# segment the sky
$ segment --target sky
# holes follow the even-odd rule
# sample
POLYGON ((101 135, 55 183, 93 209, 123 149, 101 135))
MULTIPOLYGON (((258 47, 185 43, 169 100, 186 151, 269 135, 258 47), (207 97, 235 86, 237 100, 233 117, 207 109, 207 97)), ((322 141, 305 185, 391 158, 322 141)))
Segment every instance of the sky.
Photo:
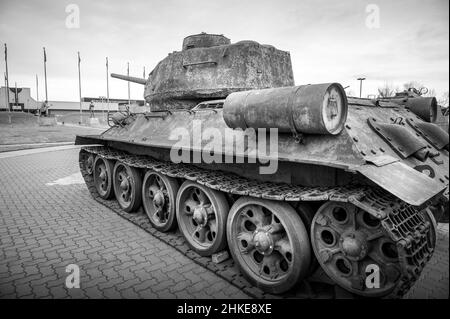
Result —
MULTIPOLYGON (((202 32, 223 34, 233 41, 252 40, 290 52, 296 85, 312 83, 337 82, 349 87, 347 91, 350 95, 359 95, 358 77, 365 77, 362 95, 377 94, 377 88, 386 84, 401 90, 405 82, 416 81, 435 90, 438 97, 449 90, 449 0, 339 0, 247 0, 108 0, 52 0, 0 0, 0 43, 7 43, 10 86, 16 82, 18 87, 30 87, 32 96, 36 97, 36 74, 39 79, 39 98, 43 100, 43 56, 42 47, 46 47, 47 57, 48 99, 54 100, 78 101, 77 50, 81 56, 82 96, 93 97, 106 96, 106 80, 105 57, 109 57, 110 72, 126 74, 127 62, 130 62, 130 75, 142 78, 144 66, 147 74, 170 52, 180 51, 183 37, 202 32), (75 22, 73 4, 79 9, 79 26, 75 22)), ((110 98, 127 98, 127 83, 116 79, 110 79, 110 98)), ((131 99, 143 98, 143 85, 131 84, 131 99)), ((0 73, 5 73, 5 62, 1 49, 0 73)))

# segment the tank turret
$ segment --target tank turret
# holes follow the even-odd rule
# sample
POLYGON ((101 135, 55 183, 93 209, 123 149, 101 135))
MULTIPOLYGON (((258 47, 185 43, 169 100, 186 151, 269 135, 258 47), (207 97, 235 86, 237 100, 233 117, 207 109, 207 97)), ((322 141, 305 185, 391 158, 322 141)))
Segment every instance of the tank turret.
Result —
POLYGON ((226 45, 230 45, 231 43, 230 39, 222 35, 209 34, 202 32, 202 33, 185 37, 183 41, 182 50, 183 51, 196 48, 207 48, 217 46, 226 45))
MULTIPOLYGON (((267 45, 262 45, 254 41, 242 41, 232 44, 229 39, 221 35, 202 33, 184 38, 181 51, 172 52, 151 71, 149 77, 146 81, 144 96, 149 105, 151 110, 167 110, 179 108, 191 108, 203 101, 224 98, 233 92, 257 89, 280 87, 294 85, 293 72, 289 53, 267 45)), ((130 78, 129 81, 143 84, 142 79, 130 78)), ((126 76, 113 75, 114 77, 126 80, 126 76)))

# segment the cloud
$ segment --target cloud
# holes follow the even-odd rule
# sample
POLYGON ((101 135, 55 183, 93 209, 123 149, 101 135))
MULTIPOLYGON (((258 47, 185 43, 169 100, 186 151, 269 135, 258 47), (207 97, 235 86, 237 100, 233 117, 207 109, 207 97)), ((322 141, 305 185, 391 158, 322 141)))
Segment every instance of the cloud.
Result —
MULTIPOLYGON (((125 2, 117 0, 99 1, 77 0, 80 10, 80 29, 67 29, 65 25, 66 14, 65 7, 74 1, 26 0, 21 1, 1 0, 0 5, 0 40, 8 43, 10 79, 19 85, 34 88, 35 73, 42 79, 42 46, 47 47, 48 61, 49 93, 51 99, 78 100, 77 67, 76 52, 81 51, 82 60, 83 96, 97 96, 105 94, 105 56, 110 57, 110 72, 125 73, 129 61, 132 75, 141 76, 144 65, 148 72, 171 51, 180 50, 182 39, 187 35, 203 31, 224 34, 234 42, 247 39, 269 44, 291 52, 296 84, 339 81, 357 91, 360 89, 355 77, 362 75, 368 77, 365 86, 367 93, 375 93, 379 83, 390 82, 400 85, 404 82, 416 80, 436 89, 438 93, 448 90, 449 31, 448 0, 431 0, 426 2, 418 0, 378 0, 374 2, 380 7, 380 29, 370 29, 366 27, 366 5, 374 1, 346 0, 342 1, 322 0, 307 1, 285 0, 274 1, 266 0, 253 1, 231 0, 216 1, 200 0, 141 0, 125 2)), ((110 82, 111 97, 122 98, 127 97, 127 84, 113 78, 110 82)), ((141 85, 131 85, 132 98, 142 98, 143 90, 141 85)), ((0 64, 0 71, 4 73, 4 64, 0 64)))

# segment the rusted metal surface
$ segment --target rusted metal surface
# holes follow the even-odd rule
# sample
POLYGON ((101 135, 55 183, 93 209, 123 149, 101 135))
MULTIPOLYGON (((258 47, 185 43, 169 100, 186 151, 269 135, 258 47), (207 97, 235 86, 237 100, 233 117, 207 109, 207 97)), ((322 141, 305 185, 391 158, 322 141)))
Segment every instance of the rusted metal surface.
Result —
POLYGON ((185 37, 183 41, 182 50, 187 50, 197 48, 206 48, 210 47, 223 45, 227 45, 231 44, 231 40, 222 35, 202 33, 198 34, 185 37))
POLYGON ((422 94, 428 92, 428 89, 422 88, 420 91, 414 88, 410 88, 402 92, 395 93, 396 96, 379 99, 380 102, 386 102, 404 106, 424 121, 434 123, 437 118, 438 107, 436 97, 423 97, 422 94))
POLYGON ((347 100, 344 90, 340 84, 333 83, 329 84, 321 84, 247 91, 230 94, 225 100, 223 117, 228 127, 245 129, 250 128, 256 129, 261 128, 276 128, 281 132, 305 133, 310 134, 327 134, 336 135, 341 132, 347 117, 347 100))
POLYGON ((367 163, 377 165, 375 166, 379 167, 400 161, 397 159, 391 156, 387 155, 379 155, 377 156, 366 156, 365 159, 367 163))
POLYGON ((448 151, 449 143, 449 134, 435 124, 417 121, 413 118, 409 118, 405 121, 413 128, 427 141, 439 150, 446 148, 448 151))
POLYGON ((191 107, 203 100, 210 99, 224 98, 232 92, 273 87, 294 86, 292 67, 289 53, 252 41, 243 41, 229 45, 229 40, 222 36, 200 34, 185 38, 182 51, 171 53, 156 66, 149 76, 144 95, 152 110, 170 109, 191 107))
POLYGON ((391 193, 402 200, 414 206, 419 206, 443 192, 445 190, 446 186, 433 180, 427 176, 400 162, 397 162, 379 167, 372 165, 364 165, 357 169, 358 171, 372 181, 384 189, 386 189, 391 193))
MULTIPOLYGON (((256 135, 246 135, 245 131, 233 130, 226 125, 223 119, 223 109, 213 110, 206 109, 193 112, 181 111, 173 111, 166 118, 146 118, 144 114, 136 116, 134 122, 125 127, 116 127, 101 135, 101 139, 107 140, 127 142, 142 146, 169 148, 176 147, 182 149, 208 153, 212 149, 218 154, 240 157, 256 157, 258 144, 256 135), (204 138, 203 140, 194 140, 198 135, 194 134, 194 123, 201 124, 200 128, 204 138), (204 132, 211 129, 215 130, 220 138, 214 139, 207 139, 204 132), (184 139, 176 134, 176 129, 185 129, 187 134, 184 139), (225 135, 230 135, 234 137, 235 143, 224 143, 225 135), (236 146, 244 144, 243 148, 236 146)), ((354 166, 364 164, 364 160, 353 146, 351 139, 345 131, 335 136, 306 135, 303 144, 296 143, 290 134, 279 134, 278 139, 278 154, 267 154, 264 158, 274 160, 322 165, 352 170, 354 166)), ((266 147, 270 146, 268 139, 266 147)))
MULTIPOLYGON (((399 118, 407 119, 413 117, 412 113, 403 108, 385 108, 381 113, 379 108, 350 105, 348 117, 345 129, 341 134, 334 136, 305 135, 304 144, 298 144, 289 133, 278 135, 278 157, 267 156, 267 158, 284 162, 302 163, 324 167, 329 166, 349 171, 358 172, 370 179, 379 177, 376 172, 383 167, 383 171, 380 176, 384 176, 382 181, 377 181, 381 186, 393 194, 398 194, 404 201, 418 204, 417 200, 412 201, 417 191, 405 182, 405 189, 399 191, 398 179, 388 178, 389 172, 384 166, 388 163, 397 161, 430 175, 425 180, 430 179, 435 185, 429 190, 437 190, 435 195, 448 185, 448 152, 437 149, 427 142, 421 136, 417 136, 416 131, 407 124, 401 128, 414 135, 433 155, 421 160, 413 156, 403 157, 382 137, 374 133, 373 129, 367 123, 368 118, 377 118, 379 122, 400 122, 399 118), (373 163, 381 167, 371 168, 368 173, 366 163, 373 163), (389 159, 387 163, 385 156, 389 159), (427 169, 423 170, 424 165, 427 169)), ((246 158, 256 155, 256 136, 246 140, 244 132, 229 129, 223 120, 222 109, 211 110, 206 108, 195 112, 175 111, 168 113, 163 117, 148 117, 144 115, 137 115, 130 125, 123 127, 115 127, 101 135, 100 140, 124 142, 137 146, 164 149, 170 149, 175 145, 181 149, 192 151, 209 153, 211 148, 219 154, 246 158), (197 120, 201 125, 201 133, 210 128, 218 131, 222 137, 228 132, 232 131, 235 138, 235 143, 227 144, 222 139, 205 140, 195 143, 192 138, 182 139, 178 136, 170 136, 178 128, 184 128, 190 137, 194 136, 193 122, 197 120), (245 148, 241 149, 234 146, 245 143, 245 148)), ((415 186, 422 183, 422 175, 412 174, 410 178, 415 186)), ((430 198, 426 193, 422 198, 430 198)), ((301 171, 295 173, 301 176, 301 171)), ((421 120, 416 117, 416 122, 421 120)))
POLYGON ((111 77, 127 81, 135 83, 144 85, 146 84, 146 80, 142 78, 140 78, 128 76, 123 75, 119 74, 111 73, 111 77))
MULTIPOLYGON (((373 163, 373 159, 382 156, 388 156, 396 159, 403 164, 408 166, 419 172, 423 172, 423 176, 431 180, 435 183, 434 190, 441 186, 448 189, 449 181, 449 156, 448 151, 436 148, 410 126, 408 125, 406 120, 411 118, 420 123, 426 123, 402 105, 381 109, 373 106, 365 106, 356 99, 349 100, 349 112, 346 124, 346 129, 359 153, 367 163, 373 163), (376 133, 368 123, 368 119, 375 119, 377 123, 388 123, 394 125, 398 125, 415 137, 420 144, 426 146, 425 150, 429 154, 423 157, 417 156, 401 156, 395 148, 391 146, 386 139, 376 133)), ((401 179, 390 177, 387 171, 382 181, 378 181, 385 189, 392 193, 399 192, 400 184, 401 179)), ((416 193, 424 191, 425 187, 420 185, 421 175, 410 177, 417 179, 416 190, 406 182, 402 182, 404 188, 403 192, 410 192, 412 197, 416 193)), ((381 171, 385 170, 385 165, 377 168, 371 167, 370 169, 373 179, 377 177, 377 170, 381 171)), ((444 193, 445 200, 448 201, 448 190, 444 193)))
MULTIPOLYGON (((287 162, 310 164, 324 167, 329 166, 355 172, 359 172, 366 177, 410 204, 419 205, 442 191, 448 184, 448 153, 442 152, 433 158, 427 157, 423 162, 413 156, 403 159, 384 139, 377 135, 367 123, 367 117, 373 116, 388 121, 401 115, 405 116, 412 114, 404 110, 390 108, 385 110, 386 114, 381 118, 377 108, 368 108, 363 111, 351 106, 349 112, 346 128, 340 135, 331 136, 306 135, 303 145, 296 143, 290 134, 279 134, 278 139, 278 157, 266 156, 270 159, 287 162), (405 170, 405 165, 415 168, 425 165, 432 171, 433 179, 415 170, 405 170), (402 166, 388 164, 396 161, 402 161, 402 166), (404 181, 404 187, 399 186, 399 180, 404 181), (365 163, 377 163, 373 167, 365 163), (417 197, 418 192, 423 195, 417 197)), ((172 112, 163 118, 155 117, 149 118, 139 114, 132 123, 125 127, 114 127, 100 137, 104 141, 118 141, 146 147, 169 149, 176 146, 186 150, 209 153, 211 149, 223 155, 248 158, 256 154, 256 140, 245 142, 245 135, 243 131, 233 131, 236 140, 234 144, 228 145, 221 139, 204 140, 195 144, 192 138, 184 139, 172 135, 173 140, 170 139, 172 132, 178 128, 183 128, 187 130, 187 136, 194 137, 194 131, 193 124, 195 120, 199 121, 202 133, 209 129, 218 130, 220 136, 224 136, 226 131, 232 131, 225 123, 220 109, 216 110, 204 109, 196 112, 178 111, 172 112), (242 150, 233 146, 246 142, 246 147, 242 150)), ((407 125, 401 127, 411 133, 416 132, 407 125)), ((301 175, 301 170, 294 174, 301 175)), ((423 138, 415 136, 419 139, 423 142, 423 138)), ((429 150, 430 145, 425 143, 429 150)))
POLYGON ((426 142, 419 138, 414 134, 405 128, 405 124, 402 120, 401 124, 383 123, 378 121, 374 118, 369 118, 367 121, 374 131, 383 138, 400 157, 404 159, 423 149, 425 149, 427 146, 426 142))
POLYGON ((415 114, 420 117, 424 121, 432 123, 436 121, 437 115, 437 101, 435 97, 422 97, 418 98, 411 98, 406 102, 406 106, 415 114))

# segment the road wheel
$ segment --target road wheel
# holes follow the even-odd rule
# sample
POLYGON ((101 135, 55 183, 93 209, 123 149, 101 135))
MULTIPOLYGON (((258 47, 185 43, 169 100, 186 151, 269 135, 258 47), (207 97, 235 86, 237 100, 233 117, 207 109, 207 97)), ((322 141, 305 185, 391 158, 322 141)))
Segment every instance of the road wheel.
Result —
MULTIPOLYGON (((310 231, 313 218, 316 210, 314 209, 310 203, 304 202, 299 202, 294 205, 294 208, 297 213, 300 217, 306 228, 308 236, 310 236, 310 231)), ((309 269, 307 275, 311 275, 316 271, 319 266, 319 264, 313 253, 311 253, 311 261, 309 269)), ((311 239, 309 239, 310 245, 310 249, 312 252, 311 239)))
POLYGON ((137 169, 124 164, 120 162, 116 162, 113 173, 114 179, 114 190, 116 198, 119 204, 124 211, 129 212, 136 211, 141 204, 142 180, 140 173, 137 169))
POLYGON ((177 199, 177 220, 180 229, 186 239, 189 246, 195 251, 202 256, 209 256, 225 248, 226 246, 226 221, 229 208, 225 195, 222 193, 191 181, 185 181, 179 189, 177 199))
POLYGON ((100 197, 104 199, 108 199, 112 198, 113 194, 113 173, 114 163, 110 160, 97 156, 94 162, 93 168, 94 180, 94 184, 98 193, 100 197))
POLYGON ((369 213, 349 203, 335 202, 330 201, 322 205, 317 212, 313 220, 311 230, 311 239, 314 252, 322 268, 333 281, 343 288, 353 293, 367 297, 381 297, 389 295, 400 284, 401 274, 401 261, 396 244, 385 231, 380 220, 369 213), (369 273, 373 273, 376 283, 368 285, 366 281, 369 273))
POLYGON ((143 207, 152 225, 159 231, 166 232, 175 228, 177 224, 176 221, 176 197, 179 187, 177 180, 175 179, 150 170, 145 174, 143 183, 142 192, 143 207))
POLYGON ((303 222, 292 206, 286 203, 247 197, 241 197, 234 204, 230 210, 227 223, 227 235, 229 248, 233 258, 246 278, 252 283, 266 292, 279 294, 287 291, 304 278, 308 271, 311 260, 310 244, 307 231, 303 222))

